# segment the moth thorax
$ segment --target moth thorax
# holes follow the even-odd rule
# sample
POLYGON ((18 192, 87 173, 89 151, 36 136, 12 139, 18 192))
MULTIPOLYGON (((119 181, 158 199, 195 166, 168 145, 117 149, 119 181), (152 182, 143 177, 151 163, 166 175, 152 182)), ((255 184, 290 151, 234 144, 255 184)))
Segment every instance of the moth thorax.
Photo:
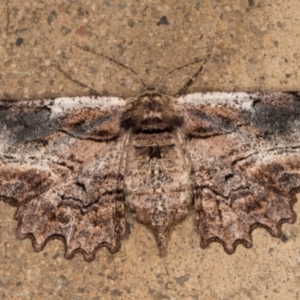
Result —
POLYGON ((168 131, 172 130, 174 128, 174 124, 173 120, 175 116, 173 110, 170 105, 168 96, 163 96, 159 94, 147 94, 140 97, 138 101, 134 115, 136 116, 135 125, 135 129, 138 131, 149 133, 168 131))
POLYGON ((173 130, 177 127, 182 125, 183 121, 182 117, 178 115, 172 106, 172 98, 156 93, 152 93, 148 92, 148 93, 141 95, 123 115, 122 117, 121 126, 126 129, 132 128, 135 132, 142 132, 150 134, 168 131, 169 132, 173 130))

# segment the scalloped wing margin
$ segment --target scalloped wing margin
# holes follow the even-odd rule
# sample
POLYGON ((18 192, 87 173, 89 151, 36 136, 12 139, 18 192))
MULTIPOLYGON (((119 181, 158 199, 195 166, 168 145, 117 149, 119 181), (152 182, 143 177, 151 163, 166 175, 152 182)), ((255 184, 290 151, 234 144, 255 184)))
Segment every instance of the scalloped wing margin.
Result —
POLYGON ((64 239, 66 249, 65 258, 72 258, 76 252, 81 252, 86 260, 90 261, 94 259, 96 250, 101 247, 107 247, 112 254, 118 251, 121 245, 120 241, 124 234, 125 230, 124 205, 124 194, 122 188, 123 176, 119 171, 122 153, 123 139, 100 147, 95 147, 96 152, 94 158, 80 165, 76 172, 69 170, 65 167, 49 165, 44 161, 40 161, 37 165, 9 165, 0 167, 0 177, 1 181, 0 188, 1 192, 0 196, 18 207, 14 217, 18 221, 17 236, 22 239, 28 237, 32 238, 33 246, 36 251, 41 251, 49 239, 56 237, 60 237, 64 239), (43 171, 48 167, 51 171, 47 172, 43 171))
POLYGON ((82 99, 66 99, 72 103, 62 102, 58 99, 52 100, 7 102, 1 101, 0 121, 2 142, 0 148, 0 199, 18 207, 14 217, 18 221, 17 236, 21 238, 31 237, 35 251, 41 251, 49 239, 58 237, 64 240, 66 249, 65 258, 72 258, 76 252, 81 252, 86 260, 90 261, 94 259, 96 250, 101 247, 106 247, 113 253, 119 250, 125 230, 123 180, 123 171, 120 170, 126 142, 126 134, 119 137, 121 108, 116 107, 117 113, 112 110, 106 110, 104 105, 90 98, 86 100, 86 105, 82 99), (109 143, 104 142, 109 139, 109 143))
POLYGON ((292 207, 296 199, 296 194, 300 188, 300 102, 297 95, 279 93, 267 94, 258 94, 244 94, 245 98, 243 103, 243 95, 234 103, 224 101, 225 97, 215 99, 210 103, 203 103, 203 98, 198 101, 196 95, 190 103, 186 104, 185 133, 192 138, 188 140, 186 149, 192 164, 192 175, 194 183, 194 198, 197 215, 196 225, 201 237, 201 247, 205 248, 212 242, 216 241, 221 243, 227 253, 233 253, 239 243, 247 247, 252 247, 251 231, 256 227, 264 227, 274 236, 278 237, 281 232, 281 225, 286 222, 292 223, 297 219, 292 207))

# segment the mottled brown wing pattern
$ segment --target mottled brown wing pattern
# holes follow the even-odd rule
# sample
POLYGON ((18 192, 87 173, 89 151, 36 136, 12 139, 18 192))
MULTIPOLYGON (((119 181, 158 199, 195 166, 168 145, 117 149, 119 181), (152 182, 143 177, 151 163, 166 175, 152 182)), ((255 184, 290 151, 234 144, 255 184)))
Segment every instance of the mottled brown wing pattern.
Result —
POLYGON ((100 247, 106 246, 112 253, 120 249, 120 241, 125 229, 124 210, 124 196, 122 188, 123 175, 120 169, 126 145, 126 136, 119 137, 120 125, 120 117, 125 101, 111 98, 110 103, 105 103, 106 98, 87 98, 73 98, 38 101, 19 101, 15 103, 2 101, 0 115, 1 154, 0 159, 0 197, 17 207, 15 218, 18 222, 17 236, 21 238, 31 237, 35 251, 41 251, 48 239, 54 237, 63 237, 66 247, 65 257, 70 258, 77 252, 82 252, 85 259, 89 261, 94 259, 95 251, 100 247))
POLYGON ((279 236, 282 223, 295 221, 295 214, 292 208, 300 183, 300 103, 298 94, 272 93, 219 93, 191 94, 177 99, 154 92, 147 92, 134 99, 124 100, 112 97, 84 97, 31 101, 0 101, 0 198, 18 207, 15 216, 18 223, 17 236, 21 238, 31 237, 35 251, 40 251, 51 237, 63 237, 66 247, 66 258, 70 258, 77 252, 82 252, 87 261, 93 260, 97 249, 104 246, 113 253, 119 249, 125 230, 124 207, 153 232, 161 255, 165 253, 169 236, 175 224, 184 220, 194 205, 196 213, 196 226, 200 234, 202 249, 214 241, 222 243, 226 252, 233 253, 240 242, 247 247, 252 247, 251 231, 258 226, 263 226, 274 236, 279 236))
POLYGON ((197 215, 196 224, 201 237, 201 247, 205 248, 210 242, 217 241, 222 243, 227 253, 234 253, 237 244, 241 243, 248 247, 252 247, 251 231, 256 227, 260 226, 264 227, 274 236, 279 236, 282 223, 295 221, 295 214, 292 207, 296 199, 295 195, 300 186, 300 103, 298 95, 293 95, 280 93, 264 94, 222 94, 214 94, 191 95, 179 100, 185 108, 186 121, 183 127, 188 138, 185 148, 191 160, 194 200, 197 215))

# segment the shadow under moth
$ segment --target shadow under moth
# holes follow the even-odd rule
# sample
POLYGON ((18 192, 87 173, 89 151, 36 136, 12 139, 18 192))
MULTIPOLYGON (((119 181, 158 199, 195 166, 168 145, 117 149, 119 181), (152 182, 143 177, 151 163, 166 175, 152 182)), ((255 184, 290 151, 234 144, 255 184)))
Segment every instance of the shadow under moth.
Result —
POLYGON ((252 246, 251 232, 256 227, 261 226, 267 229, 271 235, 279 237, 282 223, 295 221, 294 203, 300 187, 300 93, 196 93, 176 98, 149 91, 136 98, 124 100, 116 97, 90 97, 58 98, 51 100, 33 100, 0 101, 0 198, 6 202, 16 206, 17 234, 19 238, 31 237, 35 251, 41 251, 50 237, 62 237, 65 243, 65 258, 71 258, 77 252, 81 252, 87 261, 94 260, 96 249, 106 246, 111 253, 118 251, 125 232, 125 209, 129 210, 139 222, 147 226, 154 234, 160 253, 165 253, 170 232, 174 225, 184 220, 192 209, 196 215, 196 227, 201 239, 200 246, 204 248, 214 241, 220 242, 228 254, 233 253, 237 245, 252 246))

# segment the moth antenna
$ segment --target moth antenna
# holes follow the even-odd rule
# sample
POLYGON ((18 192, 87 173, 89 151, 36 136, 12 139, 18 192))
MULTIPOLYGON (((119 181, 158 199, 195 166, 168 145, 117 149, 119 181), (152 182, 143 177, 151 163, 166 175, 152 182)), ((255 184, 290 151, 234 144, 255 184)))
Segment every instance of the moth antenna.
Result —
POLYGON ((52 62, 52 65, 68 79, 85 89, 87 89, 91 95, 96 96, 100 96, 99 92, 90 87, 79 81, 75 79, 69 74, 64 70, 61 67, 57 62, 52 62))
POLYGON ((196 62, 194 61, 181 66, 174 69, 168 72, 160 78, 156 85, 155 84, 155 89, 157 89, 157 86, 167 77, 173 73, 180 70, 185 68, 189 66, 197 64, 205 60, 206 59, 202 59, 196 62))
POLYGON ((135 70, 120 62, 102 53, 98 53, 92 50, 87 46, 85 46, 83 47, 77 44, 76 43, 76 47, 77 47, 84 51, 89 52, 96 55, 104 58, 108 60, 121 67, 126 69, 136 76, 139 79, 143 86, 145 90, 148 90, 148 88, 144 81, 143 80, 140 76, 135 70))
MULTIPOLYGON (((202 72, 205 66, 210 59, 214 47, 213 43, 212 45, 208 51, 207 57, 203 59, 198 62, 193 63, 195 64, 201 62, 203 62, 199 68, 194 74, 185 84, 178 92, 176 95, 176 97, 187 94, 186 93, 188 88, 195 82, 197 78, 202 72)), ((191 65, 193 64, 192 62, 191 65)), ((179 69, 181 69, 180 67, 179 69)))

